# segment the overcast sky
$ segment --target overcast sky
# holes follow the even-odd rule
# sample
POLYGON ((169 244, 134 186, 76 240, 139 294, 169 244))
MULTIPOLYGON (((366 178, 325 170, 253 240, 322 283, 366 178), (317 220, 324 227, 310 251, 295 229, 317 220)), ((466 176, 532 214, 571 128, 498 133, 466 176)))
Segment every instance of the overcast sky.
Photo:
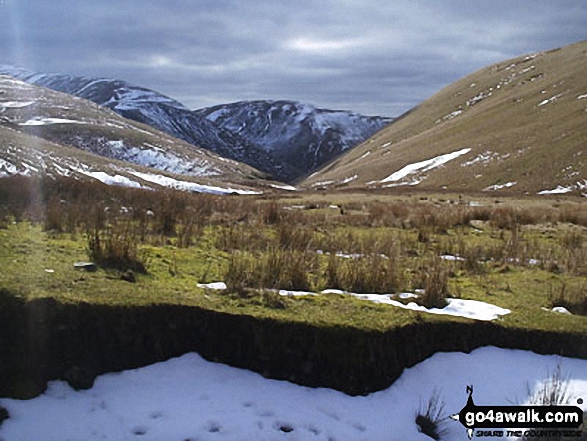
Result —
POLYGON ((552 48, 587 39, 587 0, 573 0, 287 0, 0 0, 0 64, 10 64, 39 71, 116 78, 157 90, 195 108, 249 99, 288 99, 311 103, 321 107, 352 110, 367 114, 397 116, 457 79, 488 64, 523 54, 552 48))

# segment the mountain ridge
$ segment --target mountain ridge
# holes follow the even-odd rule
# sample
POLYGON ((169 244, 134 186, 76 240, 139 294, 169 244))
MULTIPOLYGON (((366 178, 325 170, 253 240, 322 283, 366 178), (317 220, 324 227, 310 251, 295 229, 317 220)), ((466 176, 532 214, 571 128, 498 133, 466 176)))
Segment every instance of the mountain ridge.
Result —
POLYGON ((289 100, 255 100, 253 101, 243 101, 197 110, 195 112, 218 124, 238 134, 246 140, 257 145, 262 149, 280 158, 292 167, 299 167, 300 162, 304 165, 300 172, 305 175, 315 170, 321 165, 340 155, 373 134, 392 121, 392 118, 370 117, 347 111, 323 109, 307 104, 289 100))
POLYGON ((223 104, 209 108, 191 110, 176 100, 149 89, 115 79, 79 77, 62 74, 44 74, 10 66, 0 65, 0 73, 10 75, 27 82, 84 98, 111 109, 122 116, 148 125, 196 146, 212 151, 224 157, 248 164, 283 181, 292 182, 362 141, 390 122, 392 118, 368 117, 346 111, 333 111, 291 101, 272 100, 223 104), (266 121, 275 119, 258 111, 261 106, 267 111, 280 113, 282 124, 290 127, 277 136, 280 128, 270 124, 262 131, 257 120, 266 121), (248 120, 243 121, 243 115, 248 112, 240 108, 244 104, 257 108, 248 120), (297 122, 296 115, 286 118, 287 108, 299 109, 303 118, 297 122), (242 123, 250 127, 257 127, 257 132, 237 129, 242 123), (224 108, 223 118, 210 118, 210 113, 215 113, 224 108), (279 112, 274 106, 283 102, 284 110, 279 112), (340 119, 346 115, 345 124, 340 124, 340 119), (330 122, 326 115, 335 115, 330 122), (321 128, 330 124, 330 130, 321 128))
POLYGON ((0 76, 0 175, 28 174, 43 174, 94 178, 109 183, 132 186, 143 186, 149 179, 185 187, 198 188, 193 184, 210 185, 228 183, 236 185, 259 185, 266 179, 266 175, 244 164, 223 158, 209 151, 200 149, 145 125, 124 118, 109 109, 81 98, 26 83, 9 76, 0 76), (137 173, 142 174, 141 185, 137 180, 137 173))

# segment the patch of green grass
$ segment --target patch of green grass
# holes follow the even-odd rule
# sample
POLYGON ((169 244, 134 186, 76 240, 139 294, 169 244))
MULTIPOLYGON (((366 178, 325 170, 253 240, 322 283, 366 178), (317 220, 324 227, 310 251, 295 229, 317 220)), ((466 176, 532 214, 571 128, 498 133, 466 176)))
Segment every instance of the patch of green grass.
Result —
MULTIPOLYGON (((384 305, 379 305, 342 295, 324 295, 295 298, 279 297, 262 290, 249 290, 246 295, 236 295, 221 291, 205 290, 196 285, 201 282, 222 281, 230 258, 229 254, 216 248, 219 228, 206 227, 196 245, 186 249, 168 245, 160 246, 142 245, 141 249, 148 261, 148 274, 137 274, 137 283, 131 284, 121 281, 118 271, 99 269, 95 272, 83 272, 73 268, 74 261, 87 260, 85 243, 81 237, 74 238, 64 234, 49 234, 27 223, 19 223, 0 231, 0 287, 25 298, 53 297, 62 302, 129 306, 166 303, 197 306, 216 311, 272 318, 285 321, 304 322, 319 326, 339 326, 381 331, 416 323, 457 320, 462 321, 466 319, 420 313, 384 305)), ((571 316, 552 312, 548 286, 562 279, 580 281, 582 276, 565 276, 538 268, 511 265, 505 272, 502 266, 487 264, 487 271, 482 274, 470 274, 456 262, 448 265, 449 277, 448 290, 453 296, 484 301, 513 311, 496 322, 506 327, 571 332, 587 332, 587 318, 576 315, 571 316)), ((323 255, 323 264, 327 265, 327 258, 323 255)), ((418 258, 411 258, 414 266, 418 258)))

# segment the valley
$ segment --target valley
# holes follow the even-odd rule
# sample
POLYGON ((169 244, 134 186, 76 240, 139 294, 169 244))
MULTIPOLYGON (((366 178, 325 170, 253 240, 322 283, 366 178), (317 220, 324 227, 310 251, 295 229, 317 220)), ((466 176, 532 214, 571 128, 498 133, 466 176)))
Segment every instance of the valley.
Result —
POLYGON ((537 384, 547 383, 554 370, 574 367, 555 383, 583 395, 587 344, 587 187, 585 163, 587 42, 493 64, 450 85, 399 118, 371 117, 284 100, 241 101, 192 111, 172 98, 122 81, 38 73, 5 66, 0 72, 0 439, 19 439, 14 433, 38 434, 24 422, 35 414, 29 404, 45 413, 80 400, 77 417, 87 423, 81 428, 63 422, 64 432, 73 439, 153 439, 173 433, 181 441, 193 430, 204 439, 239 439, 242 432, 261 439, 385 440, 390 429, 409 439, 459 439, 466 434, 446 427, 449 414, 438 407, 446 400, 453 407, 462 401, 467 380, 481 385, 487 397, 506 362, 535 383, 519 384, 509 380, 491 397, 523 404, 536 398, 537 384), (368 417, 353 407, 358 403, 384 403, 403 422, 381 424, 381 408, 368 417), (131 380, 122 387, 116 380, 138 378, 143 386, 164 378, 173 394, 142 398, 143 389, 131 380), (199 409, 198 427, 178 423, 177 403, 199 409), (283 392, 299 398, 300 409, 312 408, 312 414, 284 410, 276 396, 283 392), (219 415, 234 390, 240 394, 234 424, 219 415), (259 395, 264 410, 251 410, 258 404, 248 381, 269 392, 259 395), (200 398, 180 399, 182 381, 200 398), (139 402, 148 404, 148 413, 127 413, 139 402), (135 395, 127 402, 113 390, 135 395), (96 421, 107 421, 108 430, 95 428, 96 421), (116 424, 108 412, 118 405, 116 424), (214 396, 215 407, 201 404, 214 396), (185 380, 201 374, 207 381, 185 380), (521 396, 507 396, 507 386, 521 396), (437 383, 451 390, 437 391, 437 383))
MULTIPOLYGON (((41 392, 48 378, 68 379, 67 371, 82 366, 89 382, 96 374, 153 363, 193 349, 210 358, 307 385, 331 387, 356 395, 387 387, 406 368, 441 350, 469 350, 486 344, 585 358, 582 351, 586 328, 585 279, 587 211, 579 198, 492 199, 449 194, 371 195, 344 193, 327 195, 282 193, 271 196, 223 196, 128 189, 91 182, 44 181, 19 176, 0 181, 4 216, 0 242, 3 271, 0 279, 6 310, 5 323, 19 333, 15 320, 34 320, 35 311, 44 311, 43 338, 56 339, 52 345, 68 347, 75 353, 44 352, 22 362, 7 355, 3 378, 24 374, 23 379, 2 384, 3 395, 28 396, 41 392), (95 346, 112 352, 112 362, 96 365, 90 360, 105 358, 77 345, 76 332, 88 333, 88 339, 97 339, 107 328, 110 341, 95 346), (74 262, 92 262, 97 271, 87 272, 74 268, 74 262), (229 344, 225 333, 212 331, 218 326, 235 327, 229 344), (392 340, 415 339, 408 352, 392 340), (305 339, 318 339, 308 354, 305 339), (30 369, 9 366, 32 362, 30 369), (43 373, 32 367, 40 364, 49 367, 43 373), (119 350, 129 351, 127 357, 116 356, 119 350), (356 338, 355 355, 348 346, 356 338), (193 341, 180 335, 201 335, 193 341), (285 366, 278 360, 293 357, 285 366), (327 350, 317 342, 329 342, 327 350), (254 336, 264 343, 248 341, 254 336), (323 371, 321 362, 332 366, 323 371)), ((38 347, 33 335, 29 341, 24 347, 38 347)), ((13 345, 4 349, 16 354, 13 345)))

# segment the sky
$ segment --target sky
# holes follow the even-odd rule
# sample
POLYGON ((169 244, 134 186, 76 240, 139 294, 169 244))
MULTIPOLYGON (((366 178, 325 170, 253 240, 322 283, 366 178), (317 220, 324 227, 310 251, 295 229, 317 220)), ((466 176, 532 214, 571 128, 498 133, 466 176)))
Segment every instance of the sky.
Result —
POLYGON ((289 0, 93 0, 0 0, 0 62, 38 71, 120 79, 161 92, 194 109, 237 101, 259 99, 290 99, 326 108, 350 110, 370 115, 398 116, 458 79, 489 64, 524 54, 550 49, 587 39, 587 2, 583 0, 402 0, 289 0))

